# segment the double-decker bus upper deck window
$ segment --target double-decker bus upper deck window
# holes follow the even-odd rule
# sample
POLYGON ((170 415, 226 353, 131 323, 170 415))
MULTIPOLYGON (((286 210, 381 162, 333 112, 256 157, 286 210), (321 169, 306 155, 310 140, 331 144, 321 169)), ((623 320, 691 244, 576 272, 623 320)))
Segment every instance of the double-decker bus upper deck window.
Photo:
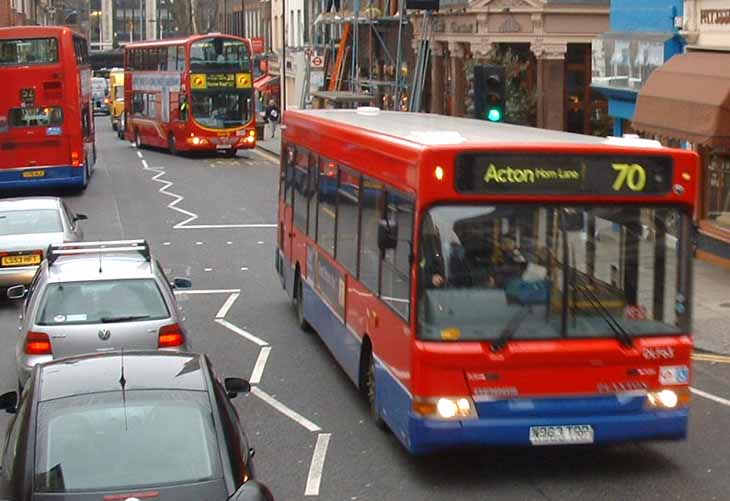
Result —
POLYGON ((28 39, 0 40, 0 66, 8 66, 58 63, 58 40, 55 38, 34 38, 28 39))
POLYGON ((250 56, 247 45, 243 41, 221 38, 206 38, 195 42, 191 44, 190 55, 191 71, 198 71, 205 70, 218 71, 246 72, 250 71, 250 56))
POLYGON ((666 229, 679 220, 681 228, 688 225, 689 217, 678 208, 634 205, 539 206, 538 205, 442 205, 431 208, 424 216, 420 236, 419 267, 419 337, 426 339, 496 340, 507 332, 511 339, 532 339, 669 335, 688 331, 690 307, 683 302, 688 293, 680 262, 689 250, 686 237, 673 238, 666 229))
POLYGON ((177 46, 172 46, 167 48, 167 54, 166 71, 175 71, 183 68, 177 68, 177 46))
POLYGON ((176 68, 179 71, 185 70, 185 47, 181 45, 177 45, 176 55, 177 59, 176 68))

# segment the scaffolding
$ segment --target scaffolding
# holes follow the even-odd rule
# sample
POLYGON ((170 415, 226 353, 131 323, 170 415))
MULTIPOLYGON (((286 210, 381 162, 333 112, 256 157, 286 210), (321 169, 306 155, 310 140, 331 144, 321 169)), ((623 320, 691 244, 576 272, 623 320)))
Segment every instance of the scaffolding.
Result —
MULTIPOLYGON (((405 108, 401 102, 408 94, 407 77, 404 70, 405 62, 403 44, 404 27, 408 27, 408 21, 405 10, 405 0, 400 0, 398 13, 391 16, 384 16, 371 0, 362 12, 360 0, 348 0, 340 12, 320 14, 314 24, 316 30, 320 31, 321 47, 324 51, 326 73, 329 73, 327 92, 345 91, 359 95, 369 94, 375 97, 381 94, 393 96, 392 106, 399 110, 405 108), (367 66, 364 72, 359 58, 364 54, 361 45, 362 26, 367 26, 366 40, 367 46, 367 66), (396 54, 393 53, 386 40, 393 31, 397 32, 396 54), (378 52, 382 53, 383 66, 375 61, 378 52), (392 67, 392 71, 385 70, 392 67), (397 30, 392 29, 397 25, 397 30)), ((387 0, 384 10, 390 13, 390 2, 399 0, 387 0)), ((385 107, 389 107, 390 103, 382 103, 385 107)))

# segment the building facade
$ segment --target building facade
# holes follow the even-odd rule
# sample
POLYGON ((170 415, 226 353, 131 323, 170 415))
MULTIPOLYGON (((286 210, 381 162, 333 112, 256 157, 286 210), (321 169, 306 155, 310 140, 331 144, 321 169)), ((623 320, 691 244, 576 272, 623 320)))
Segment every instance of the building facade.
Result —
POLYGON ((700 153, 702 166, 696 213, 698 228, 697 253, 699 257, 715 263, 730 267, 730 3, 722 0, 695 0, 684 2, 684 13, 681 32, 687 43, 686 53, 674 57, 653 72, 639 92, 633 127, 642 133, 660 138, 666 143, 682 143, 700 153))
MULTIPOLYGON (((605 98, 590 89, 592 67, 591 42, 599 34, 609 30, 609 0, 475 0, 464 6, 445 7, 435 15, 432 32, 429 93, 425 108, 430 112, 462 116, 466 114, 467 67, 473 63, 491 59, 495 53, 508 51, 524 63, 528 69, 526 86, 533 92, 536 104, 535 123, 538 127, 587 133, 594 132, 596 119, 606 112, 605 98)), ((422 24, 418 18, 414 18, 414 47, 420 42, 422 24)))
POLYGON ((684 40, 679 34, 683 10, 683 0, 611 0, 610 31, 601 35, 593 41, 592 52, 593 64, 592 87, 608 98, 609 114, 613 119, 613 135, 620 137, 626 132, 634 132, 631 125, 634 115, 638 93, 652 72, 672 57, 684 51, 684 40))

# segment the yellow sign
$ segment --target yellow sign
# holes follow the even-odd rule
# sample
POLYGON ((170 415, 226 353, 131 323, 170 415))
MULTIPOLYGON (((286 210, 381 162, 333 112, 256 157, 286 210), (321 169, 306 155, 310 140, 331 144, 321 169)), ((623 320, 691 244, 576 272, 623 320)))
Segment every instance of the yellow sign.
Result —
POLYGON ((1 262, 2 266, 21 266, 36 265, 40 263, 41 259, 40 255, 35 254, 33 255, 24 255, 6 256, 2 257, 1 262))
POLYGON ((252 88, 252 79, 250 73, 236 73, 236 88, 252 88))
POLYGON ((32 170, 28 171, 24 171, 22 174, 22 177, 27 178, 31 178, 44 177, 45 175, 45 171, 43 170, 32 170))
POLYGON ((220 88, 235 88, 235 74, 218 73, 220 74, 206 74, 207 86, 209 89, 220 88))
POLYGON ((191 74, 191 89, 207 89, 207 79, 205 74, 191 74))

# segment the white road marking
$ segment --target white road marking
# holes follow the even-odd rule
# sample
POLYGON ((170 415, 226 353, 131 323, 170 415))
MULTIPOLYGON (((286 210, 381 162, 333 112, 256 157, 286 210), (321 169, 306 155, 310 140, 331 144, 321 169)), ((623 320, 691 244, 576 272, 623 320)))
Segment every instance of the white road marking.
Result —
POLYGON ((241 267, 241 271, 247 271, 248 269, 248 267, 241 267))
POLYGON ((199 245, 203 245, 203 242, 201 241, 196 241, 195 244, 196 245, 201 246, 199 245))
POLYGON ((206 272, 210 272, 214 269, 210 268, 204 268, 204 271, 206 272))
POLYGON ((265 346, 267 347, 262 347, 257 358, 255 365, 250 377, 249 382, 252 384, 259 384, 261 380, 268 358, 272 348, 269 346, 265 346))
POLYGON ((248 332, 233 324, 229 322, 224 319, 215 319, 215 323, 216 322, 237 334, 260 346, 268 346, 269 343, 248 332))
POLYGON ((317 432, 321 431, 321 428, 309 420, 266 393, 258 387, 253 387, 251 393, 259 398, 281 413, 288 417, 302 426, 310 432, 317 432))
POLYGON ((318 496, 319 492, 325 459, 331 435, 330 433, 319 433, 314 450, 307 480, 305 491, 305 496, 318 496))
POLYGON ((241 294, 239 293, 232 293, 227 299, 216 314, 215 318, 221 319, 225 317, 232 306, 241 294))
POLYGON ((258 241, 257 244, 262 245, 264 244, 264 241, 258 241))
POLYGON ((142 164, 145 169, 149 169, 149 166, 146 160, 142 159, 141 162, 142 164))
POLYGON ((226 243, 227 245, 231 245, 234 243, 231 241, 227 241, 226 243))
POLYGON ((173 292, 177 295, 198 294, 223 294, 240 293, 240 289, 208 289, 210 290, 200 289, 196 290, 192 289, 190 290, 176 290, 173 292))
POLYGON ((698 395, 705 398, 716 402, 726 406, 730 407, 730 400, 711 394, 695 388, 690 386, 690 391, 694 394, 698 395))
POLYGON ((144 157, 143 156, 141 152, 139 151, 135 152, 137 153, 137 155, 140 159, 144 157))
POLYGON ((193 225, 183 222, 174 226, 173 229, 222 229, 245 228, 275 228, 278 226, 272 223, 232 224, 207 224, 193 225))
POLYGON ((163 242, 162 245, 165 246, 170 246, 171 244, 171 242, 163 242))

